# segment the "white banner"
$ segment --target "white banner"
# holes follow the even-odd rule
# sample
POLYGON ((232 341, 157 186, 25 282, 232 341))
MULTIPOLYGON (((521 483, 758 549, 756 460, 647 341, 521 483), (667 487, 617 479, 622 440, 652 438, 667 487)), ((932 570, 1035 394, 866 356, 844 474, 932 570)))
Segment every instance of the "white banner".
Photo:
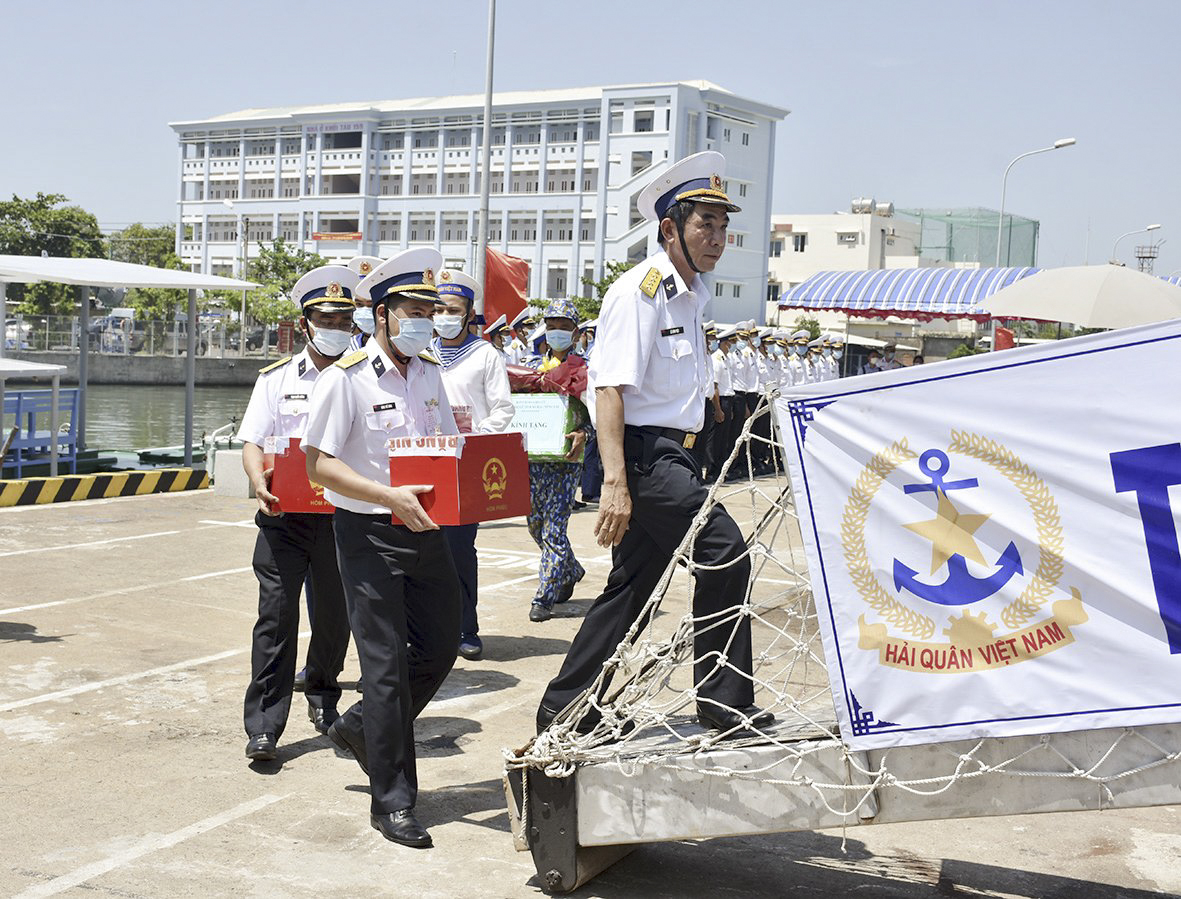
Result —
POLYGON ((1181 721, 1181 564, 1177 534, 1181 497, 1181 324, 1176 321, 791 389, 777 405, 841 733, 854 749, 865 749, 960 739, 1181 721))

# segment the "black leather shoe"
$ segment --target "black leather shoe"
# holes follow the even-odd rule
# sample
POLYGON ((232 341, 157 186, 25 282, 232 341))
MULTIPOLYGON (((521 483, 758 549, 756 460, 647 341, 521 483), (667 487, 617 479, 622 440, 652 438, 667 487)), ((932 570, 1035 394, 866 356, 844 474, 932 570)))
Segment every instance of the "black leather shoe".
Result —
POLYGON ((532 602, 529 614, 529 620, 533 622, 543 622, 549 620, 552 616, 552 611, 551 607, 539 602, 532 602))
POLYGON ((708 703, 697 703, 697 713, 699 724, 708 729, 714 729, 724 732, 734 731, 734 736, 744 736, 756 733, 755 729, 765 727, 773 723, 775 719, 774 714, 752 705, 739 710, 735 710, 708 703), (749 725, 744 721, 744 717, 750 721, 749 725))
POLYGON ((344 730, 338 717, 328 728, 326 734, 336 748, 347 755, 351 755, 357 762, 363 772, 368 775, 367 757, 363 735, 353 735, 344 730))
POLYGON ((250 736, 245 753, 250 760, 264 761, 274 760, 277 756, 277 746, 275 736, 269 733, 265 733, 250 736))
POLYGON ((306 666, 296 673, 293 684, 293 689, 298 692, 304 692, 306 688, 307 676, 307 669, 306 666))
POLYGON ((422 827, 415 817, 413 809, 404 809, 388 814, 371 814, 371 825, 390 841, 413 848, 428 848, 433 845, 432 840, 426 829, 422 827))
POLYGON ((308 716, 314 727, 320 734, 327 734, 330 726, 339 716, 335 708, 327 708, 323 709, 312 706, 309 702, 308 711, 308 716))
POLYGON ((460 639, 458 650, 460 656, 467 660, 477 661, 482 657, 483 645, 478 635, 472 634, 463 634, 460 639))

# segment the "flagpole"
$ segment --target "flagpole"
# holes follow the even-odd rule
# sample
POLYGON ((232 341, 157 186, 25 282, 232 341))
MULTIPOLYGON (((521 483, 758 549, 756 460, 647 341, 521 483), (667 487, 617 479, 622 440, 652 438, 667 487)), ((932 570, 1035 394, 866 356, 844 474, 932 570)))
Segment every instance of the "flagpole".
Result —
POLYGON ((481 288, 476 307, 476 314, 482 317, 484 313, 484 296, 486 281, 486 266, 490 187, 491 125, 493 86, 494 39, 495 25, 495 0, 489 0, 485 96, 483 122, 480 175, 481 179, 480 202, 478 221, 478 236, 475 265, 475 278, 481 288))

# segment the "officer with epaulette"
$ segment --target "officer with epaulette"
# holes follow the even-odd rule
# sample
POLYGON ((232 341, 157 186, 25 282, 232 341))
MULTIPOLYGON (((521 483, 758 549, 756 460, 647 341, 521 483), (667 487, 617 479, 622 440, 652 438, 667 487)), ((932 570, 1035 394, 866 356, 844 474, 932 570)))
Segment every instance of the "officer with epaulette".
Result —
MULTIPOLYGON (((371 300, 354 297, 356 308, 354 314, 354 332, 353 339, 350 345, 350 350, 355 350, 363 346, 374 332, 375 324, 371 300)), ((357 274, 358 280, 366 278, 382 261, 379 257, 370 256, 356 256, 347 263, 348 268, 357 274)))
MULTIPOLYGON (((639 194, 638 209, 645 219, 658 224, 660 250, 615 281, 606 294, 599 318, 600 343, 611 351, 593 354, 589 375, 605 476, 595 534, 601 547, 612 546, 612 569, 603 592, 589 609, 557 676, 548 684, 536 716, 541 729, 591 685, 639 615, 709 494, 692 451, 703 422, 704 402, 714 383, 707 359, 701 321, 711 293, 699 276, 714 269, 725 247, 730 212, 739 211, 722 190, 723 156, 706 150, 671 165, 639 194)), ((692 610, 701 624, 694 634, 696 710, 700 723, 736 734, 771 722, 774 716, 754 706, 750 620, 743 608, 751 568, 741 530, 719 503, 711 507, 693 548, 695 585, 692 610)))
POLYGON ((325 486, 325 497, 337 507, 333 521, 341 576, 365 686, 364 698, 349 709, 328 730, 336 748, 351 754, 370 778, 371 825, 391 841, 418 848, 431 846, 431 838, 414 816, 417 788, 413 722, 434 695, 455 662, 460 628, 460 587, 444 534, 425 512, 417 496, 432 489, 431 485, 390 486, 389 442, 392 438, 458 434, 436 358, 428 352, 439 298, 434 276, 442 267, 442 255, 432 248, 405 250, 380 265, 358 285, 357 294, 372 301, 376 325, 373 339, 326 371, 314 394, 305 441, 309 478, 325 486), (394 525, 391 512, 403 523, 394 525))
POLYGON ((525 358, 533 354, 533 350, 530 346, 530 332, 536 324, 535 312, 532 307, 526 306, 512 320, 509 325, 512 336, 507 352, 509 364, 520 365, 525 358))
POLYGON ((244 725, 249 738, 245 754, 252 760, 273 760, 288 717, 296 669, 300 594, 306 578, 316 597, 316 616, 308 649, 304 690, 311 722, 323 734, 335 719, 341 691, 337 681, 347 651, 349 627, 338 569, 330 515, 307 513, 281 513, 270 490, 272 469, 264 469, 264 443, 268 437, 304 438, 310 398, 321 371, 338 359, 348 346, 353 319, 353 289, 360 279, 346 267, 333 265, 313 269, 298 280, 290 295, 304 312, 298 324, 308 344, 302 352, 261 369, 237 435, 243 443, 243 467, 255 490, 259 508, 255 520, 259 530, 252 563, 259 583, 259 611, 252 642, 251 677, 244 700, 244 725))
POLYGON ((716 481, 734 446, 736 438, 735 397, 730 366, 727 360, 733 349, 737 335, 737 328, 731 327, 717 332, 717 346, 711 354, 710 361, 719 406, 723 414, 723 420, 716 425, 711 437, 710 466, 706 474, 707 482, 716 481))
POLYGON ((507 332, 507 316, 503 314, 484 329, 483 335, 500 354, 507 365, 508 362, 508 354, 506 349, 505 340, 507 332))

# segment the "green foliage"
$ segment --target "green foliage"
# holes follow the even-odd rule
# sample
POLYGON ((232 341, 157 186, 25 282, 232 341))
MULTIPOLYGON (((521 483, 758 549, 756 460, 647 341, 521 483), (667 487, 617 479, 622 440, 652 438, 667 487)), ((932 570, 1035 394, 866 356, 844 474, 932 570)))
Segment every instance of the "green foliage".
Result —
MULTIPOLYGON (((95 216, 78 206, 66 205, 68 201, 64 195, 38 193, 34 199, 23 199, 13 194, 11 201, 0 201, 0 254, 39 256, 44 252, 50 256, 100 258, 106 256, 107 248, 95 216)), ((70 285, 40 283, 31 285, 11 284, 6 292, 9 306, 24 314, 72 314, 78 290, 70 285)))
POLYGON ((976 347, 969 343, 962 343, 953 349, 946 358, 951 359, 980 354, 987 352, 986 350, 976 347))
MULTIPOLYGON (((607 261, 604 276, 597 280, 584 276, 581 280, 584 285, 592 287, 600 307, 601 303, 610 287, 622 274, 635 266, 635 262, 625 262, 607 261)), ((593 316, 598 314, 599 309, 595 307, 593 316)), ((577 306, 579 300, 575 300, 577 306)), ((583 307, 579 306, 581 312, 583 307)))
MULTIPOLYGON (((272 324, 299 317, 299 309, 291 302, 289 295, 297 280, 312 269, 329 264, 328 260, 318 255, 293 246, 278 238, 269 245, 260 243, 258 257, 249 261, 246 279, 260 284, 261 287, 247 292, 247 315, 259 323, 272 324)), ((207 298, 211 304, 233 309, 240 309, 241 293, 237 291, 207 291, 207 298)))
MULTIPOLYGON (((175 229, 173 225, 147 226, 141 223, 137 223, 109 236, 109 256, 114 260, 175 270, 180 270, 184 267, 175 252, 175 229)), ((178 308, 186 309, 187 297, 186 291, 155 288, 129 289, 122 303, 127 306, 135 309, 138 317, 144 319, 170 320, 178 308)))
POLYGON ((817 319, 803 315, 799 315, 794 324, 794 330, 807 329, 810 335, 810 340, 820 337, 821 330, 817 319))
POLYGON ((578 310, 582 321, 584 322, 597 318, 601 309, 602 304, 602 300, 598 299, 581 297, 570 297, 571 301, 578 310))

